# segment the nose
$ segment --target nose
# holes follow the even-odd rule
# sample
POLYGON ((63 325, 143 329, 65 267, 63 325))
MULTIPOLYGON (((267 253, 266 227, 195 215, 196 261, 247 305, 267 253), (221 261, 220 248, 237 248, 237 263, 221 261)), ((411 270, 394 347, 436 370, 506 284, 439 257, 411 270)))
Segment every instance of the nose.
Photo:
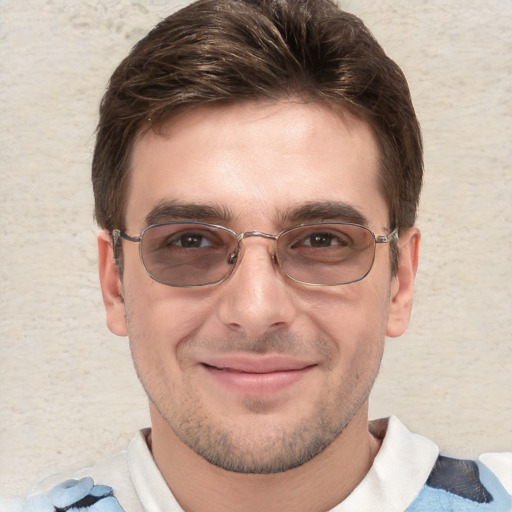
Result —
POLYGON ((231 330, 252 339, 258 338, 280 329, 284 329, 291 324, 296 314, 293 292, 293 286, 281 272, 274 260, 274 244, 272 240, 263 241, 259 238, 246 237, 243 243, 243 250, 233 274, 221 286, 219 290, 220 295, 217 305, 218 319, 231 330))

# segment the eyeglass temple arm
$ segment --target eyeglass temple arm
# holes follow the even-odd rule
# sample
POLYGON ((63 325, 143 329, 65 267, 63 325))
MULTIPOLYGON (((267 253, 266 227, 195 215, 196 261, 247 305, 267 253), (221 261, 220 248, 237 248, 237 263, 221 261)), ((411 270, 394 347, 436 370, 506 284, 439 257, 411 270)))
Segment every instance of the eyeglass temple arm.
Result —
POLYGON ((121 238, 133 242, 140 242, 141 238, 140 236, 133 237, 118 229, 114 229, 112 232, 113 248, 113 257, 116 264, 119 262, 119 239, 121 238))
POLYGON ((114 229, 112 232, 113 243, 115 247, 119 241, 120 238, 133 242, 140 242, 141 238, 141 236, 140 235, 135 237, 131 236, 124 232, 118 229, 114 229))
POLYGON ((378 243, 385 243, 389 242, 393 240, 398 240, 399 238, 399 228, 397 227, 388 235, 384 235, 376 236, 375 240, 377 244, 378 243))

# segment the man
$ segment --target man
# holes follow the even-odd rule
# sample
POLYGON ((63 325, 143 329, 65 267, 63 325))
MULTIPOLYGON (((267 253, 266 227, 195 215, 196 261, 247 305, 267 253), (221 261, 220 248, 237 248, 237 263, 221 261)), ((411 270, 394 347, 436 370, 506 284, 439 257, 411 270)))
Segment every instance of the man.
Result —
POLYGON ((202 0, 165 19, 138 44, 113 74, 101 106, 92 175, 95 196, 101 285, 110 331, 129 338, 136 371, 148 395, 152 426, 136 435, 126 452, 71 475, 47 482, 27 500, 26 510, 298 511, 511 510, 510 498, 496 476, 482 463, 444 458, 432 442, 409 432, 396 418, 368 423, 368 397, 379 368, 386 336, 401 336, 409 321, 420 240, 415 220, 422 178, 422 149, 420 131, 404 76, 358 19, 339 10, 327 0, 202 0))

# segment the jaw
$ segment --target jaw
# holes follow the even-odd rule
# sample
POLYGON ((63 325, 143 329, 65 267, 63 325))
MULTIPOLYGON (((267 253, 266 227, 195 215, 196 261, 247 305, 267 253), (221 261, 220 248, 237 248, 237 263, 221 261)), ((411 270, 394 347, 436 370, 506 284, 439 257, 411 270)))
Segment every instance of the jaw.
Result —
POLYGON ((329 510, 346 498, 364 477, 370 467, 379 447, 377 440, 369 434, 367 427, 367 402, 366 402, 339 436, 314 458, 295 468, 280 472, 261 474, 249 474, 225 470, 212 464, 192 450, 177 437, 155 407, 151 405, 153 455, 158 466, 183 509, 201 512, 224 512, 228 510, 244 510, 248 512, 292 512, 318 509, 329 510))

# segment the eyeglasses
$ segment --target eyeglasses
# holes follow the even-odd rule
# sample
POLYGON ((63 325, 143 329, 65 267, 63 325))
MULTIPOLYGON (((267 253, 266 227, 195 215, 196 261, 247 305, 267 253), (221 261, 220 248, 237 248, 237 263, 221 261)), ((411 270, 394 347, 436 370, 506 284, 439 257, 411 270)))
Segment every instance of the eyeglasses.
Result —
POLYGON ((336 222, 303 224, 288 228, 275 235, 250 230, 239 234, 223 226, 197 221, 178 221, 147 226, 135 237, 117 229, 113 230, 114 251, 116 255, 119 238, 138 243, 141 261, 150 277, 163 284, 176 287, 199 287, 217 285, 228 278, 242 257, 242 241, 247 238, 260 237, 275 241, 274 260, 286 276, 300 284, 331 286, 349 284, 363 279, 370 271, 374 262, 376 245, 398 239, 398 229, 394 229, 389 235, 377 236, 367 227, 352 223, 336 222))

